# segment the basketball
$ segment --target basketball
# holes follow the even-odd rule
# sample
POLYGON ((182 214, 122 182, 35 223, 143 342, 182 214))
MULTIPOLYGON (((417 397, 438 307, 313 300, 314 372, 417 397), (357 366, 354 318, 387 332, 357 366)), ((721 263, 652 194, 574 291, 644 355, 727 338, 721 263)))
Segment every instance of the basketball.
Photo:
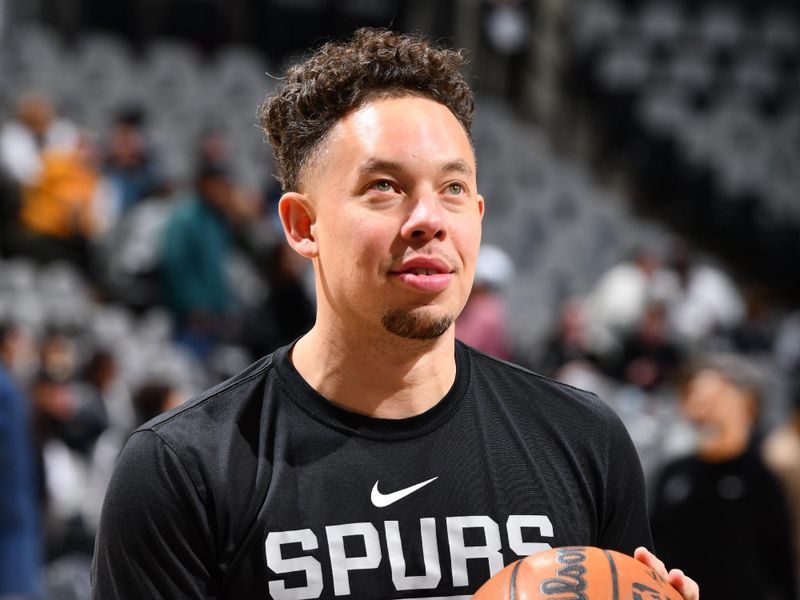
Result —
POLYGON ((634 558, 618 552, 594 547, 561 547, 542 552, 519 560, 507 566, 488 581, 473 595, 473 600, 551 600, 580 598, 587 600, 682 600, 682 596, 662 577, 653 570, 634 558))

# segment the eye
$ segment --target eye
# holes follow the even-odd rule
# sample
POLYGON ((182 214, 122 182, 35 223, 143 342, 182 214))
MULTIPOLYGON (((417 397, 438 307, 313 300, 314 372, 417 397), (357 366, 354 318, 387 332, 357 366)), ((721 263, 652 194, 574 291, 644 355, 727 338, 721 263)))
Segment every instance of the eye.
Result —
POLYGON ((459 195, 464 193, 464 189, 462 185, 456 182, 448 184, 447 189, 448 193, 455 195, 459 195))
POLYGON ((381 180, 376 182, 373 186, 377 191, 382 192, 390 192, 394 190, 393 185, 390 181, 386 180, 381 180))

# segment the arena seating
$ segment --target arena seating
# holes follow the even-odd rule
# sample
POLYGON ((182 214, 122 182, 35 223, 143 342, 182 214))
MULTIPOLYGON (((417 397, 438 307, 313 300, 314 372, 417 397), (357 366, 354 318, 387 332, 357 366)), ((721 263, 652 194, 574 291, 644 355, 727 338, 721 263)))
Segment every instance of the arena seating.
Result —
MULTIPOLYGON (((263 186, 270 176, 269 149, 256 125, 255 110, 274 82, 262 57, 249 49, 230 47, 203 61, 188 43, 172 40, 154 41, 138 57, 120 40, 104 33, 86 35, 75 47, 66 47, 49 29, 33 26, 17 31, 0 54, 0 77, 4 82, 0 105, 0 117, 10 117, 16 95, 32 87, 49 94, 67 117, 103 138, 116 109, 139 103, 148 111, 147 129, 166 163, 167 174, 179 185, 188 183, 200 133, 212 126, 223 128, 232 144, 237 177, 252 185, 263 186)), ((480 166, 480 185, 487 202, 484 239, 508 250, 517 266, 518 275, 507 292, 519 346, 529 348, 549 329, 556 308, 566 297, 586 292, 598 276, 642 241, 661 240, 665 246, 669 237, 663 228, 636 222, 627 214, 620 198, 610 197, 581 165, 559 157, 551 150, 542 130, 521 123, 504 104, 482 98, 478 107, 474 134, 480 166)))
MULTIPOLYGON (((773 0, 748 9, 744 2, 578 1, 568 28, 570 55, 566 92, 590 119, 599 161, 627 172, 642 197, 691 233, 706 236, 708 232, 734 243, 773 280, 795 282, 800 249, 800 45, 797 13, 773 0)), ((28 25, 14 30, 0 45, 0 122, 11 117, 17 96, 32 88, 51 96, 60 112, 102 141, 117 110, 138 103, 147 113, 146 129, 165 164, 166 175, 179 188, 190 185, 200 136, 212 127, 223 130, 231 143, 236 180, 263 190, 271 179, 271 156, 254 117, 258 104, 276 82, 263 56, 248 48, 228 47, 206 56, 187 43, 165 38, 135 51, 118 37, 102 33, 85 34, 70 46, 47 27, 28 25)), ((665 226, 633 215, 626 197, 599 183, 590 164, 555 152, 543 129, 517 118, 506 105, 485 96, 480 97, 473 132, 479 167, 479 189, 486 199, 483 240, 505 249, 514 261, 517 273, 504 291, 520 360, 534 355, 554 325, 559 308, 567 298, 585 295, 603 273, 641 246, 667 251, 676 239, 665 226)), ((38 265, 23 257, 0 257, 0 321, 14 320, 39 337, 54 328, 71 335, 84 361, 97 348, 110 349, 130 390, 147 381, 167 381, 191 394, 201 391, 252 359, 238 346, 223 346, 205 366, 172 339, 173 323, 166 309, 141 301, 108 301, 109 293, 68 263, 38 265)), ((631 433, 649 477, 667 457, 689 449, 693 437, 678 415, 673 388, 652 397, 633 386, 596 378, 571 383, 592 389, 617 410, 631 433)), ((778 423, 786 415, 786 372, 800 362, 800 315, 783 328, 786 363, 779 365, 771 355, 750 357, 767 373, 766 424, 778 423)), ((47 567, 48 598, 86 598, 87 557, 68 557, 47 567)), ((117 260, 152 266, 152 237, 144 236, 117 260)), ((145 213, 145 233, 157 229, 163 215, 145 213)), ((243 277, 240 288, 259 285, 243 277)), ((97 252, 110 252, 101 239, 97 252)))
MULTIPOLYGON (((683 9, 675 3, 648 2, 634 14, 621 5, 592 1, 575 13, 570 38, 574 54, 571 90, 598 106, 592 114, 604 148, 649 183, 656 198, 702 215, 717 214, 701 208, 697 190, 709 190, 708 202, 744 203, 740 197, 723 190, 757 189, 765 210, 779 210, 774 219, 785 225, 800 216, 789 192, 800 170, 795 168, 799 120, 792 103, 784 101, 772 114, 763 110, 774 105, 742 104, 743 94, 787 89, 786 77, 798 66, 788 57, 795 41, 787 27, 792 21, 768 12, 759 31, 760 51, 738 61, 721 80, 717 63, 739 47, 743 33, 725 10, 694 27, 683 9), (757 65, 766 48, 783 58, 775 63, 775 78, 762 76, 757 65), (794 153, 771 159, 795 139, 794 153), (703 173, 715 173, 713 194, 703 173), (724 81, 737 93, 723 93, 718 81, 724 81), (688 194, 683 202, 674 198, 679 192, 688 194), (754 160, 756 147, 764 160, 754 160)), ((270 176, 269 149, 256 125, 255 110, 275 81, 260 54, 234 46, 202 59, 188 43, 172 40, 155 41, 137 55, 120 40, 106 34, 89 34, 69 48, 45 27, 30 27, 17 31, 0 51, 0 117, 9 118, 16 95, 32 87, 48 93, 66 116, 102 138, 116 110, 138 102, 148 111, 147 129, 166 162, 167 173, 179 186, 189 183, 198 136, 212 126, 223 129, 233 145, 237 176, 253 186, 264 186, 270 176)), ((554 324, 554 316, 565 299, 586 294, 601 274, 642 245, 666 251, 676 240, 665 226, 633 216, 623 197, 598 183, 589 165, 555 153, 542 129, 521 121, 502 102, 480 97, 473 133, 478 158, 480 188, 487 201, 483 240, 506 249, 516 265, 516 275, 505 291, 514 341, 522 356, 534 354, 554 324)), ((0 307, 37 331, 56 326, 85 332, 85 344, 112 346, 130 386, 154 377, 167 378, 192 391, 207 386, 209 374, 170 339, 170 316, 156 305, 139 316, 124 305, 99 303, 91 293, 92 285, 66 264, 40 267, 21 259, 0 261, 0 307)), ((675 424, 674 406, 666 401, 657 412, 644 408, 645 397, 610 388, 604 396, 622 413, 648 466, 681 446, 681 433, 667 430, 675 424)), ((228 347, 215 358, 219 373, 233 372, 248 359, 238 347, 228 347)))
POLYGON ((666 217, 686 231, 712 243, 777 288, 797 296, 799 288, 792 274, 800 253, 800 17, 795 3, 712 2, 699 4, 650 0, 632 5, 610 1, 576 3, 570 20, 568 88, 573 98, 590 116, 597 139, 598 153, 627 172, 636 185, 642 205, 666 217))
POLYGON ((234 165, 239 179, 255 186, 263 185, 269 176, 270 154, 256 125, 256 112, 260 102, 273 85, 268 68, 259 54, 252 50, 240 47, 228 48, 204 61, 189 43, 172 40, 158 40, 148 45, 141 55, 137 55, 121 40, 105 33, 88 34, 69 47, 51 31, 43 26, 29 25, 15 30, 0 49, 0 74, 3 84, 0 94, 0 119, 4 120, 12 114, 15 99, 24 91, 34 89, 49 95, 63 114, 102 139, 110 125, 115 111, 134 105, 142 107, 148 116, 147 128, 166 161, 167 175, 178 183, 186 183, 191 176, 195 157, 195 144, 202 133, 213 127, 224 128, 233 146, 234 165))

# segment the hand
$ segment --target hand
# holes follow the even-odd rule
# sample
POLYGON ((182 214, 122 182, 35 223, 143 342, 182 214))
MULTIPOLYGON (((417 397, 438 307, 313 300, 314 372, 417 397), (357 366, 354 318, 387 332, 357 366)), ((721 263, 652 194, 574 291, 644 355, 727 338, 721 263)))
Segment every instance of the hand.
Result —
POLYGON ((684 600, 700 600, 699 587, 697 583, 686 575, 679 569, 673 569, 668 572, 663 562, 648 550, 643 547, 638 547, 633 554, 635 558, 649 567, 653 569, 663 577, 683 596, 684 600))

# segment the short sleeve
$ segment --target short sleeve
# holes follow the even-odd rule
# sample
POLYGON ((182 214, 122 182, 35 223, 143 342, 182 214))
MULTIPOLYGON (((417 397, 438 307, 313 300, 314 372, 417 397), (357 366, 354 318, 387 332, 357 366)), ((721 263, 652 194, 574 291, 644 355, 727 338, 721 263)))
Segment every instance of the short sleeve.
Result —
POLYGON ((639 457, 627 430, 619 418, 614 414, 610 419, 607 434, 608 453, 603 516, 601 523, 600 542, 601 547, 615 549, 631 556, 638 546, 644 546, 652 551, 653 544, 649 521, 645 482, 639 457))
POLYGON ((175 452, 154 431, 144 430, 133 434, 123 450, 107 490, 102 510, 92 566, 92 598, 98 600, 204 598, 213 598, 217 596, 213 555, 213 544, 201 499, 195 486, 175 452))

